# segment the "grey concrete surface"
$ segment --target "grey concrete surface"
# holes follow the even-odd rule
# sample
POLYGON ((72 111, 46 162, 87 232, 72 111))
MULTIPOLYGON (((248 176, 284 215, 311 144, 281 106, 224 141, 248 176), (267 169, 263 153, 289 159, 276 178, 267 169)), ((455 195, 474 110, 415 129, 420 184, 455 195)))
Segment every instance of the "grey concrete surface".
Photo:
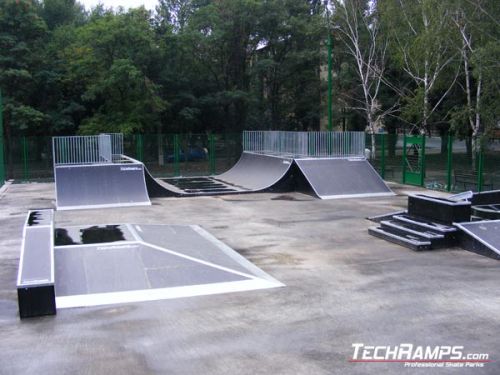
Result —
MULTIPOLYGON (((91 308, 63 309, 55 316, 20 321, 18 316, 15 286, 23 223, 28 209, 53 206, 54 184, 12 184, 0 196, 0 374, 345 374, 500 374, 500 325, 499 262, 458 249, 417 253, 369 236, 366 229, 371 225, 365 217, 403 208, 407 204, 404 196, 323 201, 301 194, 255 194, 239 196, 153 199, 153 206, 110 209, 56 212, 56 226, 130 222, 140 223, 199 224, 275 278, 287 285, 283 288, 219 295, 91 308), (488 353, 493 362, 480 369, 409 369, 398 363, 350 363, 353 342, 371 345, 461 345, 466 353, 488 353)), ((391 186, 397 193, 408 192, 405 188, 391 186)))

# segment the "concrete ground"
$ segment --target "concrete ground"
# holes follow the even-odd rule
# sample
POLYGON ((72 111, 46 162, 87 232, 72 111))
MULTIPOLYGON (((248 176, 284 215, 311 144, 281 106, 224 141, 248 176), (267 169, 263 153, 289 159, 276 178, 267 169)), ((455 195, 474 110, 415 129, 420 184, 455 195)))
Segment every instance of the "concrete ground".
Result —
POLYGON ((60 310, 57 316, 20 320, 17 311, 16 279, 23 224, 28 208, 52 207, 54 198, 54 184, 12 184, 0 196, 0 374, 344 374, 439 374, 443 373, 500 374, 500 323, 499 262, 457 248, 417 253, 368 235, 367 229, 371 224, 365 217, 401 209, 407 205, 402 186, 394 186, 398 196, 392 197, 322 201, 300 193, 169 199, 154 199, 152 207, 142 207, 60 212, 56 212, 56 225, 132 222, 137 223, 198 224, 287 286, 283 288, 151 302, 60 310), (464 353, 487 353, 493 361, 482 368, 405 368, 403 363, 351 363, 354 343, 395 346, 405 343, 424 346, 449 345, 463 346, 464 353))

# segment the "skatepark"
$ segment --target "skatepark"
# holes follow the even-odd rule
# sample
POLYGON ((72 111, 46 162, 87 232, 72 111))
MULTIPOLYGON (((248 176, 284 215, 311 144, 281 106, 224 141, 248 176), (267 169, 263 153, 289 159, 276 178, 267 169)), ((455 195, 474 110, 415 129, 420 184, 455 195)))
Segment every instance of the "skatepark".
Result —
MULTIPOLYGON (((141 223, 145 225, 191 225, 195 223, 286 286, 242 292, 143 302, 60 309, 58 315, 19 320, 15 283, 23 228, 28 208, 48 207, 55 199, 53 183, 11 184, 0 199, 2 231, 0 237, 2 270, 0 274, 1 296, 0 323, 3 334, 0 355, 3 374, 74 373, 210 373, 225 374, 312 373, 316 374, 381 372, 389 374, 412 373, 416 371, 393 363, 350 363, 353 343, 361 342, 376 345, 395 345, 406 342, 422 345, 458 344, 473 352, 487 352, 493 360, 498 358, 497 337, 499 306, 495 293, 498 282, 498 261, 457 248, 417 252, 371 237, 367 230, 372 224, 365 217, 406 209, 408 193, 431 193, 414 187, 390 184, 395 196, 323 200, 298 192, 153 199, 153 205, 102 209, 57 211, 55 224, 59 227, 92 226, 99 223, 141 223)), ((469 370, 481 374, 498 374, 498 362, 469 370)), ((433 373, 449 373, 450 369, 433 369, 433 373)))
MULTIPOLYGON (((120 153, 105 153, 115 148, 109 137, 96 137, 96 163, 71 163, 56 165, 56 183, 8 184, 2 189, 0 219, 7 229, 0 236, 2 275, 1 324, 9 338, 2 341, 2 362, 9 363, 5 373, 125 372, 130 373, 332 373, 330 365, 334 360, 337 373, 353 367, 361 373, 372 370, 369 363, 351 363, 353 343, 379 340, 395 346, 412 338, 416 345, 449 341, 449 330, 457 330, 453 338, 469 350, 494 357, 499 304, 485 290, 494 291, 497 285, 496 220, 462 223, 459 228, 471 250, 465 251, 454 235, 448 239, 446 230, 459 229, 431 222, 463 220, 470 215, 495 215, 496 192, 460 195, 450 200, 449 195, 393 183, 386 185, 377 174, 373 184, 357 186, 355 182, 375 171, 364 163, 359 150, 355 155, 301 156, 279 149, 279 153, 255 149, 244 153, 237 164, 225 174, 197 178, 153 179, 141 162, 120 153), (40 332, 40 343, 28 343, 36 368, 19 359, 25 355, 21 343, 29 341, 33 328, 40 332), (387 242, 373 238, 373 221, 377 222, 387 242), (428 220, 419 233, 411 220, 428 216, 428 220), (78 360, 80 349, 97 359, 91 363, 78 360), (45 361, 47 340, 58 362, 45 361), (148 178, 168 193, 156 194, 147 185, 148 178), (335 172, 344 177, 362 176, 335 184, 335 172), (78 203, 62 204, 79 190, 78 203), (169 353, 157 358, 155 350, 165 350, 169 353), (228 186, 217 192, 216 183, 228 186), (13 285, 17 273, 17 295, 13 285), (114 178, 123 173, 128 179, 114 178), (68 188, 61 181, 73 182, 68 188), (70 339, 75 345, 64 345, 70 339)), ((382 372, 398 374, 408 371, 399 364, 377 364, 382 372)), ((489 360, 474 372, 497 374, 498 364, 489 360)))

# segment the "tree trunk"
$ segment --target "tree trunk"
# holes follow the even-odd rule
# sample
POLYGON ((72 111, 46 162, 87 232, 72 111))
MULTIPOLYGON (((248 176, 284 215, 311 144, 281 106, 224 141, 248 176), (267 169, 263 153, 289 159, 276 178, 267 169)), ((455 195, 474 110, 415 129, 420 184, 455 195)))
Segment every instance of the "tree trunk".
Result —
POLYGON ((373 121, 373 117, 370 108, 369 108, 367 112, 368 122, 369 131, 371 135, 371 150, 370 159, 375 161, 376 157, 376 142, 375 129, 375 125, 373 121))
POLYGON ((427 131, 428 127, 428 121, 427 123, 428 115, 428 110, 429 100, 428 96, 429 94, 425 83, 424 91, 423 106, 423 113, 422 126, 420 130, 420 135, 425 135, 427 131))
POLYGON ((465 140, 466 148, 466 152, 468 157, 471 158, 473 153, 472 152, 472 138, 470 137, 466 137, 465 140))
POLYGON ((371 155, 370 153, 371 160, 375 160, 376 158, 376 137, 375 132, 372 131, 371 134, 371 155))
POLYGON ((471 156, 472 170, 476 170, 477 155, 479 150, 479 144, 477 134, 473 134, 471 138, 471 156))

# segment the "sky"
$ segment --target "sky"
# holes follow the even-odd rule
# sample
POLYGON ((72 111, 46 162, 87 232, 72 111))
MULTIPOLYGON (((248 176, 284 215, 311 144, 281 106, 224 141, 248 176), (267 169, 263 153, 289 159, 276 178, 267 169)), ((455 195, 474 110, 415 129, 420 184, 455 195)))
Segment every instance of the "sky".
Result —
POLYGON ((117 8, 118 6, 122 6, 125 8, 131 8, 138 7, 144 5, 146 9, 153 10, 157 4, 157 0, 78 0, 78 2, 84 5, 88 9, 98 4, 98 3, 102 3, 105 7, 110 7, 117 8))

